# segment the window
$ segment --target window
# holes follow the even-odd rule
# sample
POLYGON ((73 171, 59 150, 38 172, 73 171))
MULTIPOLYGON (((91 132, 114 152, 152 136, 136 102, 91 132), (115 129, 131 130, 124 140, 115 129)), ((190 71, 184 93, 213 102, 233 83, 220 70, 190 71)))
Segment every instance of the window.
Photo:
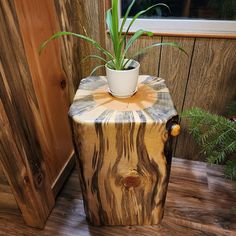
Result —
MULTIPOLYGON (((170 7, 170 11, 165 7, 158 7, 154 8, 145 15, 138 19, 137 21, 131 29, 131 31, 136 31, 137 29, 144 28, 151 31, 163 34, 184 35, 208 35, 228 37, 236 37, 236 0, 158 0, 137 0, 130 13, 130 17, 134 16, 136 12, 145 9, 150 6, 157 3, 164 3, 170 7)), ((132 1, 133 0, 120 0, 120 18, 125 14, 127 8, 132 1)))

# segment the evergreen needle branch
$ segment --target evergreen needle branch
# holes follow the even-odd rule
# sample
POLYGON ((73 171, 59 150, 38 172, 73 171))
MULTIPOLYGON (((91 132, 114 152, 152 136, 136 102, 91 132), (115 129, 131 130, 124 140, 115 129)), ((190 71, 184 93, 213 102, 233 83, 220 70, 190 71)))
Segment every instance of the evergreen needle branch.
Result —
MULTIPOLYGON (((202 150, 201 150, 207 157, 208 162, 212 163, 221 164, 225 164, 225 176, 232 178, 236 178, 236 122, 231 121, 222 116, 213 114, 198 108, 193 108, 182 113, 182 117, 187 119, 188 123, 188 128, 190 133, 198 144, 199 144, 202 150)), ((232 109, 236 109, 236 103, 234 102, 232 106, 231 105, 232 109)))

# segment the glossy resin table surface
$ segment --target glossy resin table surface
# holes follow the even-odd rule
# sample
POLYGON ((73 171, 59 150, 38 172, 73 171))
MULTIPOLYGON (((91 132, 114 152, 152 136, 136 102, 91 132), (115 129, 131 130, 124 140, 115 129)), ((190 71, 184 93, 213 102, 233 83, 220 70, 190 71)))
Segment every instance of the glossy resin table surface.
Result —
POLYGON ((79 88, 76 93, 73 103, 68 114, 73 118, 73 120, 81 123, 88 122, 94 123, 105 122, 113 122, 117 123, 136 122, 166 123, 170 119, 177 114, 170 96, 169 91, 165 83, 164 79, 154 77, 146 75, 139 75, 138 90, 131 98, 114 98, 108 91, 107 81, 105 76, 93 77, 89 77, 81 80, 79 88))

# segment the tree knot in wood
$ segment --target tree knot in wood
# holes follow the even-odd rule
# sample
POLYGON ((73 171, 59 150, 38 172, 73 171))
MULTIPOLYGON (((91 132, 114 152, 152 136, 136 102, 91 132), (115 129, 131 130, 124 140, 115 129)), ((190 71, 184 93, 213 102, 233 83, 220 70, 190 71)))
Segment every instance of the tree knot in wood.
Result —
POLYGON ((44 175, 42 171, 39 171, 38 173, 34 175, 34 183, 36 188, 38 189, 42 186, 44 178, 44 175))
POLYGON ((130 188, 132 187, 135 188, 139 186, 140 186, 141 182, 142 182, 140 176, 136 171, 133 171, 131 172, 125 176, 124 177, 122 181, 122 183, 124 187, 129 189, 130 188))
POLYGON ((66 87, 66 80, 64 79, 63 78, 60 82, 60 87, 63 89, 67 88, 66 87))

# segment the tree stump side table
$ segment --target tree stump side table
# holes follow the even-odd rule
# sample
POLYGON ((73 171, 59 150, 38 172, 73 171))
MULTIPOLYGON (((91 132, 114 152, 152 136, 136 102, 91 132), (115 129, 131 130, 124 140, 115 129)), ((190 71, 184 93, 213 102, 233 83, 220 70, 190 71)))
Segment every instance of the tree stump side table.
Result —
POLYGON ((75 146, 78 156, 79 173, 86 215, 89 222, 94 225, 147 225, 160 223, 164 212, 164 206, 169 178, 172 154, 170 132, 171 126, 177 122, 177 115, 168 90, 163 79, 149 76, 139 76, 138 92, 133 96, 125 99, 115 98, 108 93, 107 81, 104 76, 98 77, 89 77, 82 80, 75 96, 73 103, 70 108, 69 114, 72 119, 72 124, 75 146))

